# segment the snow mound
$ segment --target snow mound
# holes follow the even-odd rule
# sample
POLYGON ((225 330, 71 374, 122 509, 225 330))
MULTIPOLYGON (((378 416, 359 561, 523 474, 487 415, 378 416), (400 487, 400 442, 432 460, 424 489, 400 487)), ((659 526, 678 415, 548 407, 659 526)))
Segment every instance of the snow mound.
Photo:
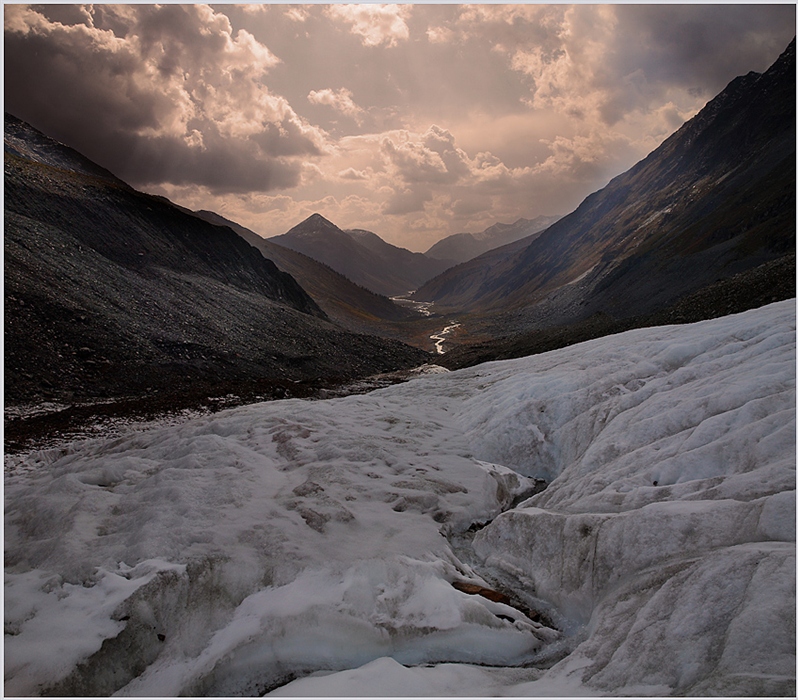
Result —
POLYGON ((533 357, 426 376, 365 395, 315 402, 291 400, 242 407, 160 429, 36 455, 6 473, 5 694, 144 695, 213 694, 372 695, 794 694, 795 675, 795 302, 783 302, 747 313, 687 326, 637 330, 533 357), (465 584, 514 592, 513 599, 467 594, 465 584), (528 499, 540 479, 552 481, 547 489, 528 499))

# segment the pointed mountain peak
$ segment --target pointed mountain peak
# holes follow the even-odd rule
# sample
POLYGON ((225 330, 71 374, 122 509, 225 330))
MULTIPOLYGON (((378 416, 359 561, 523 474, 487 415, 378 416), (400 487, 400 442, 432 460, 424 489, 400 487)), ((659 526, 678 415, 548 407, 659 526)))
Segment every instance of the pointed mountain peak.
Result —
POLYGON ((345 235, 336 225, 318 213, 315 213, 310 216, 292 228, 286 233, 274 238, 283 240, 283 237, 294 238, 300 237, 305 238, 309 236, 314 238, 320 234, 329 234, 333 235, 338 234, 345 235))
POLYGON ((299 224, 299 226, 309 226, 331 228, 339 229, 338 227, 319 213, 315 213, 299 224))

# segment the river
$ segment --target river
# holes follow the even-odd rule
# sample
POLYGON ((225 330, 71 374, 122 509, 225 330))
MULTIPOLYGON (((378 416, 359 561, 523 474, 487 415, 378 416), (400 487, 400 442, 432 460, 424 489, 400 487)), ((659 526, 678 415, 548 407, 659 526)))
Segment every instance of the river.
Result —
POLYGON ((443 344, 445 341, 448 334, 462 324, 456 323, 451 323, 439 332, 430 336, 430 337, 435 343, 435 347, 437 354, 444 354, 443 344))
MULTIPOLYGON (((401 306, 412 309, 425 316, 432 316, 432 312, 431 308, 435 302, 420 302, 409 299, 404 296, 395 296, 390 299, 401 306)), ((443 345, 446 340, 446 336, 461 325, 450 320, 449 325, 445 327, 440 331, 429 336, 432 341, 434 341, 437 354, 443 354, 447 351, 443 350, 443 345)))

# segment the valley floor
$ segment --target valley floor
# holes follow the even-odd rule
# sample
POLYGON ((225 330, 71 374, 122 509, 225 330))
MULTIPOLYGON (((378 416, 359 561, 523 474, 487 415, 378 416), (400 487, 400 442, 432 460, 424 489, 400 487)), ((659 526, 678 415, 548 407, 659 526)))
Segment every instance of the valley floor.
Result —
POLYGON ((367 393, 322 401, 292 399, 247 405, 173 425, 6 457, 5 691, 6 695, 377 695, 795 695, 795 300, 701 323, 634 330, 543 354, 425 376, 367 393))

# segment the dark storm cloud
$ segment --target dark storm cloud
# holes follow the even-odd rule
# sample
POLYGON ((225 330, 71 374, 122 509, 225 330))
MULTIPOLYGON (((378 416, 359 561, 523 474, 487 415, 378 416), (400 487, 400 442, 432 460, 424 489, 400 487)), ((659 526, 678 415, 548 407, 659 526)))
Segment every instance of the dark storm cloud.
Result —
POLYGON ((260 79, 278 60, 246 31, 233 32, 227 18, 203 6, 105 6, 93 15, 75 8, 31 8, 5 6, 5 109, 71 145, 132 184, 167 182, 201 184, 218 193, 294 187, 300 180, 301 157, 319 154, 323 147, 322 133, 300 119, 284 99, 270 94, 260 79))
POLYGON ((700 87, 714 94, 724 87, 729 77, 750 71, 764 71, 795 34, 795 7, 790 5, 618 5, 619 32, 629 38, 628 47, 621 54, 627 64, 639 66, 653 79, 700 87))
POLYGON ((108 145, 125 153, 124 169, 128 180, 145 184, 167 182, 177 185, 200 185, 217 194, 242 193, 295 187, 300 181, 301 163, 290 161, 282 162, 272 159, 251 157, 251 150, 246 145, 228 141, 224 147, 213 148, 202 151, 187 148, 176 139, 162 138, 138 139, 127 137, 126 141, 108 145))
POLYGON ((640 108, 660 99, 666 90, 680 87, 695 94, 710 98, 722 90, 732 77, 752 71, 764 71, 789 42, 795 32, 795 7, 780 5, 642 5, 619 5, 614 9, 617 20, 616 34, 622 38, 607 55, 607 82, 615 81, 602 108, 602 113, 607 123, 613 124, 631 110, 640 108))

